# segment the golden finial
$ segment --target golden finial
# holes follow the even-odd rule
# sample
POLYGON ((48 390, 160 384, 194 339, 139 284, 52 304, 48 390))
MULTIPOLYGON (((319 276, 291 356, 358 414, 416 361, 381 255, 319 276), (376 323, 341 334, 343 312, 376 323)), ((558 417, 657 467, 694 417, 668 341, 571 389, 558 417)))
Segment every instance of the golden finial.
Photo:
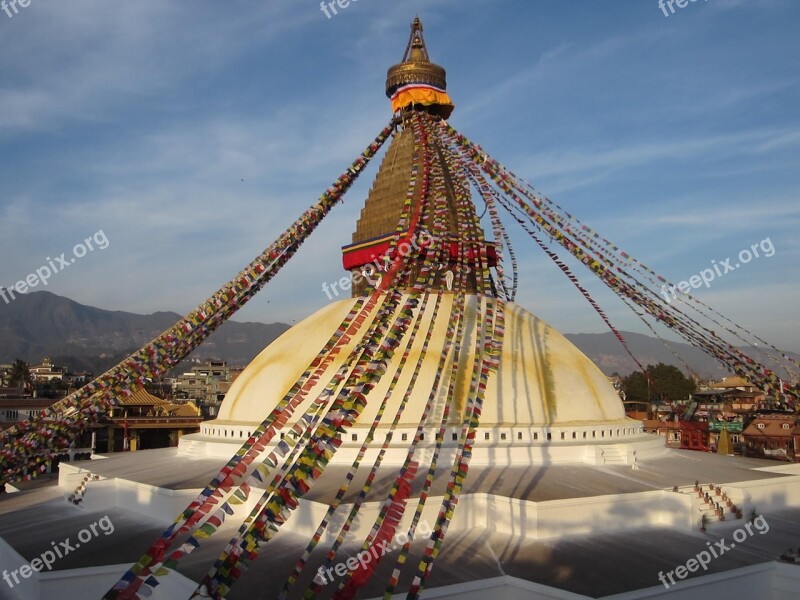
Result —
MULTIPOLYGON (((396 104, 396 94, 400 88, 411 85, 430 86, 441 93, 433 102, 424 102, 430 112, 446 117, 452 112, 453 106, 446 94, 446 72, 444 68, 431 62, 424 39, 422 21, 417 17, 411 22, 411 33, 401 62, 389 68, 386 83, 386 95, 396 104)), ((406 104, 402 99, 397 101, 406 104)))

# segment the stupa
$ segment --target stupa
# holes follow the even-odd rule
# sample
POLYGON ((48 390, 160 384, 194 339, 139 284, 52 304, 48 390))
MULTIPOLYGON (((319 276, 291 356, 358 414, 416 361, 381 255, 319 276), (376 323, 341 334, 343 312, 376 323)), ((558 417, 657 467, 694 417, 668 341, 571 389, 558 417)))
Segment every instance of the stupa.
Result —
MULTIPOLYGON (((353 233, 352 242, 342 248, 344 267, 351 275, 352 297, 366 296, 385 276, 393 240, 402 239, 398 246, 410 267, 390 285, 410 292, 435 244, 444 258, 425 276, 423 298, 413 317, 422 321, 421 331, 394 353, 381 380, 366 397, 366 406, 332 460, 336 463, 352 462, 379 410, 393 416, 405 402, 399 422, 380 420, 370 448, 375 454, 390 430, 395 432, 384 462, 402 462, 410 445, 433 448, 446 403, 448 414, 443 442, 452 458, 468 403, 470 372, 476 357, 474 350, 460 353, 455 368, 464 375, 450 392, 442 372, 454 369, 452 355, 442 362, 453 342, 447 318, 459 293, 466 294, 463 339, 467 344, 479 338, 480 316, 504 302, 505 333, 497 372, 489 377, 480 420, 480 429, 472 449, 472 462, 499 465, 517 462, 631 462, 635 454, 663 452, 663 444, 642 432, 642 423, 626 417, 619 395, 602 372, 560 333, 519 305, 498 299, 496 288, 481 289, 479 257, 485 256, 489 267, 497 266, 496 244, 487 240, 473 203, 457 198, 462 181, 452 172, 441 150, 435 148, 429 160, 437 163, 443 185, 440 190, 423 189, 423 161, 417 132, 410 122, 416 112, 435 120, 449 117, 454 107, 446 91, 446 69, 430 61, 420 21, 415 19, 402 61, 388 70, 385 90, 395 113, 401 115, 353 233), (421 219, 412 226, 403 216, 419 214, 421 219), (465 248, 466 260, 460 260, 459 250, 465 248), (381 406, 391 384, 388 403, 381 406), (424 428, 415 439, 420 422, 424 428)), ((354 306, 354 299, 333 302, 293 327, 258 355, 232 385, 215 420, 203 423, 200 433, 182 437, 180 451, 195 455, 230 456, 286 395, 354 306)), ((288 422, 295 425, 313 407, 313 399, 363 340, 374 312, 330 365, 288 422)))

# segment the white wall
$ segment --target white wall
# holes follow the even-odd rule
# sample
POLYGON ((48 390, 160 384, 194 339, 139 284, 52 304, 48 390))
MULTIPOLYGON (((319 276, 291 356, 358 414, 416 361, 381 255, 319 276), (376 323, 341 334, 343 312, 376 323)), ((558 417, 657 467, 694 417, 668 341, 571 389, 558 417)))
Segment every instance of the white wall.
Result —
POLYGON ((791 476, 781 477, 728 484, 722 484, 723 488, 737 505, 743 506, 743 517, 749 517, 750 511, 755 508, 758 514, 791 507, 800 507, 800 476, 791 476))
MULTIPOLYGON (((685 580, 679 585, 666 589, 662 586, 602 597, 598 600, 716 600, 722 598, 730 600, 795 600, 798 596, 797 591, 800 587, 800 568, 782 563, 771 562, 685 580)), ((488 597, 497 600, 594 600, 590 597, 549 587, 513 577, 505 576, 485 580, 425 589, 424 597, 431 600, 483 600, 488 597)), ((391 600, 403 600, 406 595, 394 595, 391 600)))
POLYGON ((29 578, 25 579, 17 575, 19 583, 16 583, 10 572, 20 568, 24 565, 29 565, 29 561, 27 560, 18 553, 4 540, 0 537, 0 570, 8 570, 11 584, 7 583, 5 579, 0 579, 0 599, 21 600, 36 599, 40 596, 39 574, 35 572, 29 578))
MULTIPOLYGON (((117 478, 88 481, 81 505, 90 511, 102 511, 113 505, 146 516, 154 521, 166 524, 171 523, 178 514, 182 512, 189 503, 196 498, 201 490, 173 490, 117 478)), ((90 469, 62 462, 59 469, 59 486, 67 497, 73 493, 90 469)))
MULTIPOLYGON (((40 574, 40 581, 41 595, 33 597, 43 600, 65 600, 101 598, 119 579, 128 570, 130 564, 48 572, 40 574)), ((153 600, 175 600, 188 599, 196 587, 196 583, 177 572, 172 571, 169 575, 158 578, 160 583, 149 598, 153 600)))
POLYGON ((691 496, 665 491, 657 490, 641 493, 597 496, 539 502, 534 502, 485 494, 467 494, 462 497, 453 527, 458 527, 461 522, 468 527, 478 525, 483 518, 482 527, 491 527, 501 532, 537 539, 595 533, 599 531, 618 531, 663 525, 677 530, 692 531, 691 496), (487 521, 491 514, 491 524, 487 521))

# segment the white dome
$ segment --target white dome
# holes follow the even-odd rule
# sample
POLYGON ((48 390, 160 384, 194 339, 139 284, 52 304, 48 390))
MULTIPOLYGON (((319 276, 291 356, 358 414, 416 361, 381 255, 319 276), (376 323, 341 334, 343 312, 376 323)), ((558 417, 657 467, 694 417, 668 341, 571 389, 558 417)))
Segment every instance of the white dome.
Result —
MULTIPOLYGON (((505 303, 505 335, 498 373, 490 375, 480 422, 480 427, 578 425, 626 421, 622 402, 604 374, 567 339, 540 319, 513 303, 505 303)), ((286 332, 258 355, 233 383, 222 405, 217 419, 206 424, 209 431, 216 425, 254 425, 264 419, 303 373, 347 315, 356 300, 348 299, 327 305, 286 332)), ((436 323, 430 324, 437 294, 429 294, 422 310, 423 326, 413 342, 407 361, 385 410, 383 420, 388 426, 395 414, 407 389, 426 337, 422 332, 430 328, 430 341, 413 391, 400 421, 400 426, 415 426, 419 424, 444 351, 450 311, 455 295, 442 294, 436 323)), ((469 295, 465 315, 464 346, 471 351, 462 353, 450 424, 460 423, 473 362, 477 311, 496 300, 469 295)), ((404 353, 408 338, 407 334, 390 361, 386 373, 367 397, 367 404, 356 425, 368 426, 373 420, 404 353)), ((295 412, 289 423, 296 421, 310 405, 329 378, 342 364, 368 328, 369 319, 330 365, 318 384, 295 412)), ((439 389, 429 425, 439 424, 445 394, 439 389)))

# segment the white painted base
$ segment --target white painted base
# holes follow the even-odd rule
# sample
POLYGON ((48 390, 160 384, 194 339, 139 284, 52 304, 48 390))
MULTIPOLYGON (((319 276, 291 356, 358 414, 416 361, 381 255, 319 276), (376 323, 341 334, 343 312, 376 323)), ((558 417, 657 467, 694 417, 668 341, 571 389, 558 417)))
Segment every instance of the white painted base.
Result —
MULTIPOLYGON (((640 421, 627 420, 597 423, 579 423, 544 427, 504 427, 478 428, 472 452, 472 464, 502 467, 511 465, 577 463, 596 465, 613 464, 633 464, 638 460, 665 455, 668 451, 662 437, 643 433, 640 421)), ((199 457, 220 457, 231 458, 256 428, 257 424, 211 421, 203 424, 199 433, 182 436, 178 448, 179 455, 199 457)), ((401 465, 405 461, 408 449, 416 433, 416 428, 399 428, 394 431, 392 440, 383 460, 386 465, 401 465)), ((351 464, 366 437, 368 429, 356 427, 344 434, 342 443, 332 460, 331 464, 351 464)), ((460 430, 453 428, 445 432, 441 455, 443 460, 450 460, 455 456, 460 430)), ((423 439, 415 445, 422 462, 433 452, 437 430, 430 429, 423 432, 423 439)), ((379 428, 365 456, 366 461, 374 460, 386 437, 386 431, 379 428)), ((273 449, 280 439, 277 435, 267 447, 268 451, 273 449)))
MULTIPOLYGON (((655 490, 646 492, 574 498, 536 502, 483 493, 463 494, 449 531, 491 530, 529 540, 558 539, 567 536, 593 535, 599 532, 618 532, 661 526, 672 531, 692 532, 696 530, 691 494, 677 493, 670 490, 655 490)), ((795 598, 800 585, 800 567, 778 563, 766 563, 682 581, 672 588, 655 587, 608 597, 604 600, 631 600, 645 598, 680 600, 706 600, 710 598, 770 598, 776 600, 795 598)), ((99 511, 114 506, 138 513, 154 522, 169 523, 200 490, 176 491, 116 478, 102 479, 89 483, 84 500, 87 509, 99 511)), ((126 568, 116 566, 37 574, 18 590, 9 590, 11 598, 41 598, 98 597, 126 568)), ((498 600, 535 599, 588 600, 583 596, 509 577, 502 577, 425 590, 427 598, 478 599, 490 595, 498 600)), ((746 513, 755 508, 760 512, 800 506, 800 474, 792 467, 791 473, 767 479, 724 484, 725 490, 746 513)), ((302 499, 286 526, 296 535, 310 538, 328 508, 327 504, 302 499)), ((349 536, 354 542, 365 536, 379 511, 381 502, 365 502, 349 536)), ((59 484, 67 497, 91 469, 91 463, 82 463, 86 468, 64 463, 60 469, 59 484)), ((195 586, 188 579, 171 576, 163 579, 169 586, 159 586, 157 598, 187 598, 195 586)), ((430 497, 419 524, 422 529, 435 522, 442 497, 430 497)), ((329 544, 345 518, 349 505, 342 505, 322 541, 329 544)), ((23 559, 0 539, 0 563, 5 564, 23 564, 23 559)), ((235 506, 236 515, 230 519, 231 527, 250 512, 259 495, 255 488, 246 505, 235 506)), ((411 499, 399 530, 406 529, 418 501, 411 499)))

